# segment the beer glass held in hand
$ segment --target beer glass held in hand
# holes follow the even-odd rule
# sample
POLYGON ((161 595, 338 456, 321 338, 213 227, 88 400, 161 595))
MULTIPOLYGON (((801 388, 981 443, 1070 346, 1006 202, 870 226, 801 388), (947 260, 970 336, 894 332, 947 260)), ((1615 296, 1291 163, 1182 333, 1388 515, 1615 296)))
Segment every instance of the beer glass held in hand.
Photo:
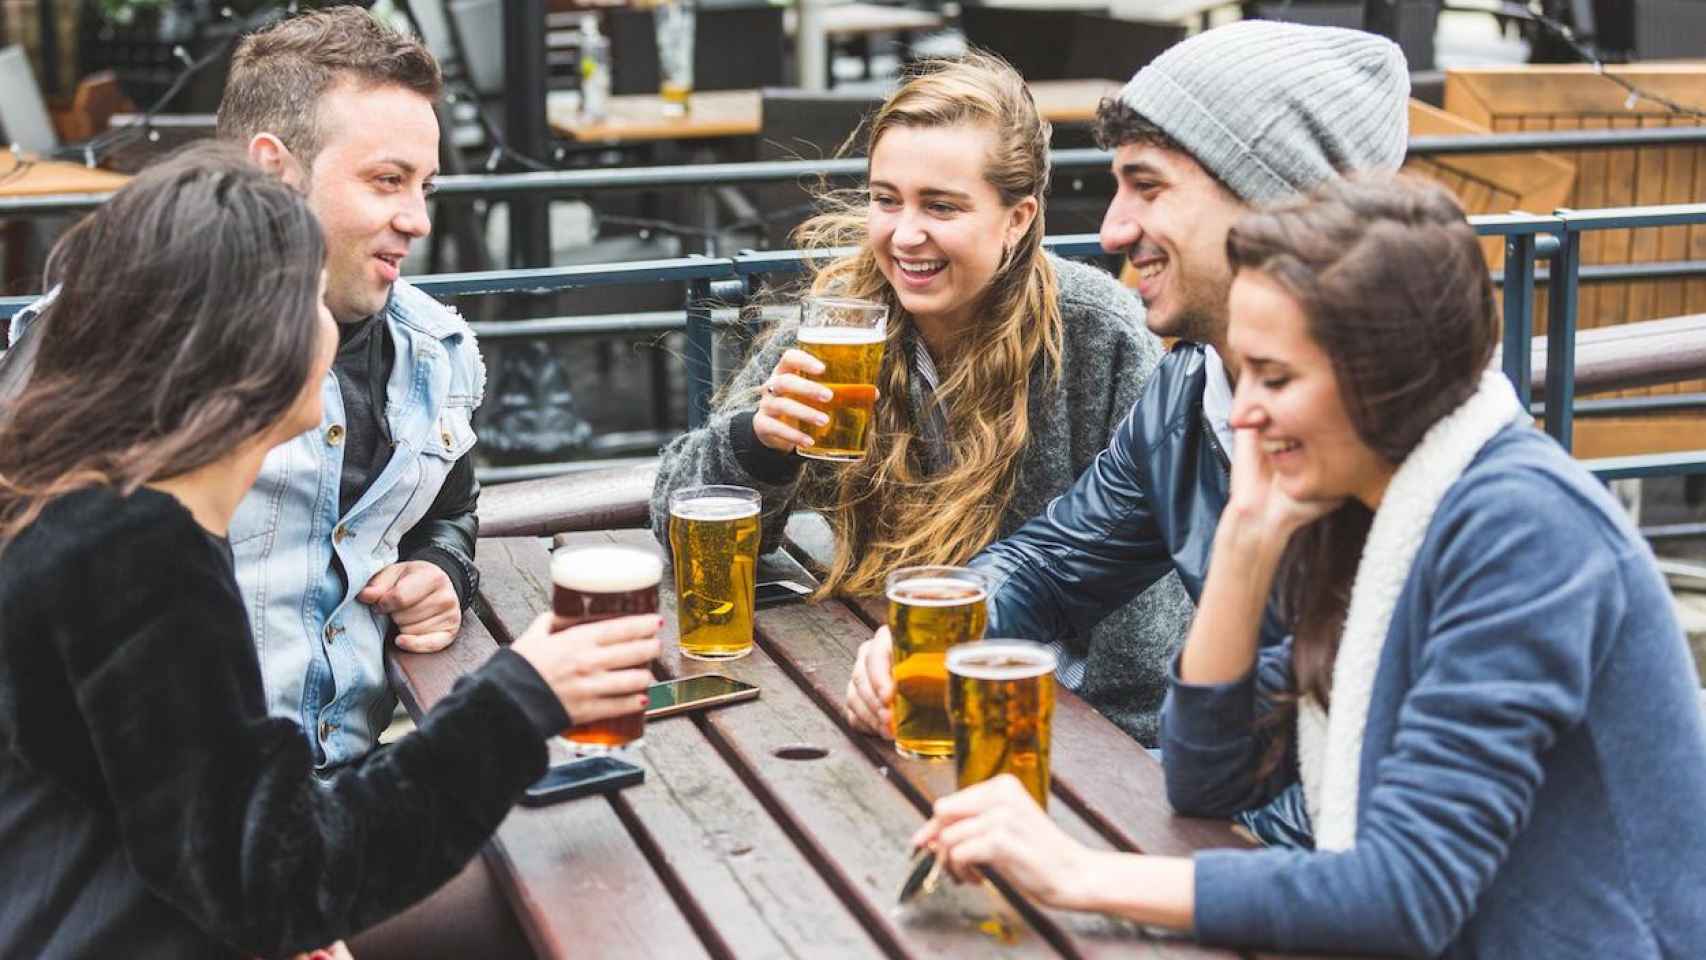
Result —
POLYGON ((760 540, 760 494, 748 488, 731 486, 700 486, 674 491, 670 497, 669 533, 677 598, 679 644, 682 655, 699 660, 728 660, 748 655, 753 644, 756 571, 760 540))
POLYGON ((892 708, 895 746, 903 754, 915 757, 947 757, 954 751, 948 715, 946 655, 953 646, 981 639, 987 622, 987 580, 980 572, 961 567, 923 566, 897 569, 887 577, 888 621, 892 643, 892 674, 896 688, 892 708))
MULTIPOLYGON (((652 549, 611 544, 559 548, 552 557, 553 607, 557 630, 580 624, 635 614, 657 613, 662 567, 661 558, 652 549)), ((577 755, 597 755, 641 744, 644 728, 644 713, 638 710, 632 714, 573 726, 562 735, 577 755)))
POLYGON ((802 320, 798 335, 798 346, 825 364, 823 375, 813 378, 835 394, 826 404, 804 401, 829 415, 829 422, 821 426, 809 422, 797 426, 814 440, 813 446, 798 449, 800 457, 837 461, 856 461, 864 458, 877 395, 877 380, 884 350, 887 308, 881 304, 852 298, 830 297, 807 297, 802 306, 802 320))
POLYGON ((949 706, 958 787, 962 789, 1009 772, 1023 784, 1040 806, 1046 809, 1050 778, 1049 765, 1056 654, 1042 644, 1017 640, 991 640, 957 646, 948 652, 949 706))

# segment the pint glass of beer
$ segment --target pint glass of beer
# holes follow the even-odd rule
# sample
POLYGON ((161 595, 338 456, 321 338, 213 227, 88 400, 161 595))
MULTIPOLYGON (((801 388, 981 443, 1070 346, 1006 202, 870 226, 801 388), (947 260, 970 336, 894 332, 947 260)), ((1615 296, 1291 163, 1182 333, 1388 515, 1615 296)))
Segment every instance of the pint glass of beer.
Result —
POLYGON ((1057 664, 1056 653, 1039 643, 1000 639, 961 645, 948 651, 949 704, 958 787, 963 788, 1009 772, 1019 779, 1040 806, 1046 808, 1049 789, 1050 732, 1054 699, 1053 674, 1057 664))
POLYGON ((822 426, 807 422, 798 427, 814 440, 814 445, 796 450, 802 457, 834 461, 855 461, 863 459, 877 394, 876 384, 884 350, 887 307, 870 301, 839 297, 807 297, 802 306, 802 319, 798 334, 799 347, 825 364, 824 374, 812 379, 830 388, 834 396, 826 403, 802 401, 829 415, 829 422, 822 426))
POLYGON ((896 748, 911 757, 948 757, 954 746, 948 716, 946 655, 953 646, 981 639, 987 622, 988 579, 978 571, 952 566, 921 566, 896 569, 887 577, 888 621, 892 643, 892 675, 896 690, 892 710, 896 748))
POLYGON ((753 642, 756 569, 760 540, 760 495, 752 489, 735 486, 701 486, 677 490, 670 495, 669 533, 677 598, 679 644, 682 655, 699 660, 729 660, 750 654, 753 642))
MULTIPOLYGON (((655 550, 611 543, 558 549, 552 557, 553 609, 557 629, 629 615, 657 613, 662 561, 655 550)), ((577 755, 597 755, 641 744, 644 728, 644 711, 637 711, 632 714, 573 726, 562 735, 577 755)))

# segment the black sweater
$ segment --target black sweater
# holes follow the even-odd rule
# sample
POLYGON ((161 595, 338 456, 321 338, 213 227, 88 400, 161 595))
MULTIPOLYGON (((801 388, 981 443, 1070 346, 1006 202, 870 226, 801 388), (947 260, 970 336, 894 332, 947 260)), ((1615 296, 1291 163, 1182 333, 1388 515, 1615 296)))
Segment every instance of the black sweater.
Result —
POLYGON ((459 684, 415 733, 322 780, 314 776, 307 741, 293 722, 266 716, 258 662, 228 555, 173 498, 146 489, 124 499, 102 488, 64 496, 0 551, 0 958, 73 956, 180 957, 284 954, 314 948, 364 929, 430 893, 470 860, 546 762, 545 738, 565 728, 568 719, 530 664, 506 650, 459 684))

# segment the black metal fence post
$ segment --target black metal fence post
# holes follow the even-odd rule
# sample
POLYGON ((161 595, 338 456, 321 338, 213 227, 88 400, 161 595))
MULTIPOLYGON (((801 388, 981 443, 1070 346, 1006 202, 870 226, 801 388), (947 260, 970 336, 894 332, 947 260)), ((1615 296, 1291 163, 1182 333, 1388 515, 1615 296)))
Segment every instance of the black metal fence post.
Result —
MULTIPOLYGON (((545 103, 546 82, 546 5, 544 0, 505 0, 503 6, 505 65, 505 119, 504 140, 512 150, 534 159, 546 155, 549 143, 545 103)), ((540 267, 550 262, 548 202, 514 196, 509 202, 510 264, 517 267, 540 267)))
POLYGON ((1564 220, 1564 228, 1558 236, 1558 247, 1551 260, 1548 290, 1547 370, 1545 384, 1545 430, 1568 451, 1572 448, 1575 365, 1575 340, 1578 316, 1578 276, 1581 234, 1571 226, 1567 210, 1558 212, 1564 220))
POLYGON ((1514 234, 1506 237, 1503 294, 1503 369, 1516 391, 1519 400, 1525 409, 1530 405, 1532 376, 1531 364, 1532 314, 1534 299, 1534 266, 1535 238, 1533 234, 1514 234))

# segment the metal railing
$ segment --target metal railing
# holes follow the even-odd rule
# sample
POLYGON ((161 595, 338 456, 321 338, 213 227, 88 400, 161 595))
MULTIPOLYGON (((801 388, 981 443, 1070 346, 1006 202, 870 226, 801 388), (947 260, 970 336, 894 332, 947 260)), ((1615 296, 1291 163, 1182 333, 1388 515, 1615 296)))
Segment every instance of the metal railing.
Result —
MULTIPOLYGON (((469 199, 570 195, 592 192, 693 187, 706 188, 829 178, 856 178, 866 171, 865 157, 820 160, 776 161, 443 176, 437 180, 437 196, 469 199)), ((1408 149, 1413 157, 1527 152, 1539 150, 1588 150, 1634 147, 1669 147, 1706 143, 1706 126, 1421 136, 1411 138, 1408 149)), ((0 217, 84 212, 105 202, 110 193, 41 195, 0 198, 0 217)), ((1054 171, 1107 169, 1113 155, 1105 150, 1083 148, 1052 151, 1051 164, 1054 171)))
MULTIPOLYGON (((1706 225, 1706 203, 1681 205, 1558 211, 1550 215, 1510 214, 1470 217, 1478 235, 1505 237, 1506 257, 1501 279, 1504 304, 1504 367, 1525 406, 1531 404, 1531 343, 1538 261, 1549 263, 1548 324, 1544 397, 1545 429, 1567 449, 1571 448, 1576 409, 1574 368, 1582 233, 1593 230, 1706 225)), ((411 278, 412 284, 438 297, 498 293, 547 293, 584 287, 685 281, 687 293, 679 324, 672 315, 648 314, 644 326, 649 331, 682 330, 686 333, 690 429, 704 422, 714 387, 714 310, 748 303, 758 277, 799 272, 806 267, 806 255, 798 251, 766 251, 726 257, 699 257, 614 264, 434 275, 411 278)), ((1618 458, 1589 464, 1602 478, 1706 473, 1706 449, 1689 453, 1618 458)), ((527 335, 604 332, 609 318, 560 318, 525 331, 527 335)), ((1101 253, 1096 236, 1083 234, 1045 237, 1044 246, 1063 256, 1082 257, 1101 253)), ((32 298, 0 298, 0 318, 8 317, 32 298)))

